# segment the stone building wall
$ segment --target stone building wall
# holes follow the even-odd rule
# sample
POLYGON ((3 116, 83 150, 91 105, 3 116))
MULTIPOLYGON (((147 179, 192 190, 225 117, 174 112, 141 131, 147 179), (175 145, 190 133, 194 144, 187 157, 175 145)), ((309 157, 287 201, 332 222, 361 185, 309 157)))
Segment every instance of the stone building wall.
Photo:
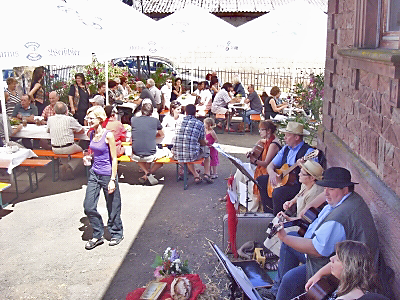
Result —
POLYGON ((330 0, 328 11, 327 53, 325 68, 325 93, 323 111, 323 124, 319 133, 319 146, 326 151, 329 166, 342 166, 350 169, 354 181, 359 182, 356 189, 365 199, 371 210, 380 236, 379 241, 386 260, 396 273, 394 289, 400 298, 400 234, 398 228, 400 212, 400 101, 399 93, 400 65, 400 50, 385 50, 374 47, 367 49, 357 48, 357 37, 360 32, 356 21, 360 16, 360 12, 355 8, 363 4, 373 5, 375 1, 351 0, 330 0))

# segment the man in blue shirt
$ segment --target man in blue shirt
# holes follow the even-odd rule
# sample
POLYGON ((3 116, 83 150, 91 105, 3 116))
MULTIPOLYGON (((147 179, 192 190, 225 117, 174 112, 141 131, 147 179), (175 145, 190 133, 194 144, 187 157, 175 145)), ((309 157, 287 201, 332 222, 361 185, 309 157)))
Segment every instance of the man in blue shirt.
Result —
POLYGON ((283 186, 275 188, 272 194, 272 198, 268 196, 267 191, 268 178, 275 187, 280 180, 275 170, 280 168, 285 164, 292 166, 300 159, 307 154, 311 153, 314 149, 309 145, 303 141, 303 136, 311 134, 303 128, 305 127, 301 124, 296 122, 288 122, 286 129, 281 129, 280 131, 285 133, 284 140, 286 144, 276 155, 267 168, 268 175, 263 175, 257 178, 260 188, 260 194, 264 210, 264 212, 271 212, 275 215, 283 209, 283 203, 291 199, 299 192, 301 185, 298 179, 300 168, 296 167, 290 174, 294 179, 283 186))
POLYGON ((278 276, 267 296, 271 299, 291 299, 303 292, 305 284, 310 277, 329 262, 330 256, 334 255, 336 243, 346 240, 354 240, 366 243, 370 248, 372 254, 377 253, 378 237, 372 216, 368 207, 361 197, 354 190, 354 182, 351 182, 351 175, 348 170, 340 167, 333 167, 325 170, 323 179, 315 183, 324 187, 327 204, 319 214, 317 219, 309 225, 304 237, 300 237, 295 231, 288 234, 282 229, 278 232, 278 236, 282 242, 280 253, 280 259, 278 267, 278 276))

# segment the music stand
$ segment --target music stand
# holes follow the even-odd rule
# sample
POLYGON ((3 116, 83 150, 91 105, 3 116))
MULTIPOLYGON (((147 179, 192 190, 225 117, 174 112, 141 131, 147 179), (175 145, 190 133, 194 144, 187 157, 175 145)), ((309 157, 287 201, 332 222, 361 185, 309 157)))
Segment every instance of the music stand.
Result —
POLYGON ((226 156, 236 167, 247 179, 246 180, 246 211, 245 216, 248 212, 248 203, 252 201, 254 201, 249 199, 248 191, 248 187, 249 181, 252 181, 259 189, 260 187, 260 186, 256 180, 253 177, 242 164, 237 161, 237 158, 232 157, 230 156, 226 156))
MULTIPOLYGON (((237 287, 240 287, 244 294, 251 300, 260 300, 262 299, 259 294, 255 287, 241 267, 235 266, 226 256, 219 248, 215 243, 207 239, 210 246, 224 267, 224 268, 232 282, 231 289, 231 299, 235 299, 234 293, 237 287)), ((264 277, 264 284, 268 286, 272 286, 272 280, 265 272, 265 276, 256 276, 258 280, 261 280, 261 277, 264 277)), ((245 261, 242 263, 246 263, 245 261)))

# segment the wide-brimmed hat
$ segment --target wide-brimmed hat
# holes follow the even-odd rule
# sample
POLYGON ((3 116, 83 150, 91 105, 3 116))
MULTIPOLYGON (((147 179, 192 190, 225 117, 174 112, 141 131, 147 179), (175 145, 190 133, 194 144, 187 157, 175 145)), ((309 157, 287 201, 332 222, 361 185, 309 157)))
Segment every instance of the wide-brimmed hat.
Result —
POLYGON ((309 131, 305 130, 303 124, 296 122, 288 122, 288 123, 285 129, 280 129, 281 132, 286 133, 290 133, 298 135, 309 135, 310 133, 309 131))
POLYGON ((314 178, 317 180, 321 180, 323 178, 322 175, 324 170, 320 164, 312 160, 308 160, 304 163, 300 162, 301 167, 309 174, 314 178))
POLYGON ((350 186, 359 183, 351 182, 351 176, 350 171, 344 168, 340 167, 332 167, 328 169, 323 173, 323 179, 318 181, 316 181, 316 184, 324 187, 337 188, 342 188, 350 186))

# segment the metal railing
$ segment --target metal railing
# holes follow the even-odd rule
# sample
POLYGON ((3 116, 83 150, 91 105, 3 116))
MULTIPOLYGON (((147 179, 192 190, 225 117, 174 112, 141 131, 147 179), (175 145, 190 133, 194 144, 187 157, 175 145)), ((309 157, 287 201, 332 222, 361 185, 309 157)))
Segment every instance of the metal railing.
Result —
MULTIPOLYGON (((309 84, 310 74, 324 74, 324 68, 286 68, 282 67, 278 68, 267 68, 263 71, 243 71, 237 70, 203 69, 199 67, 193 69, 193 74, 191 69, 186 67, 175 67, 176 76, 180 76, 188 85, 193 78, 194 82, 204 81, 207 74, 216 71, 218 77, 222 83, 227 82, 231 82, 235 76, 239 77, 243 86, 246 87, 250 84, 254 85, 256 90, 261 90, 274 86, 278 86, 283 92, 289 92, 293 90, 293 86, 299 83, 309 84)), ((51 74, 55 75, 57 79, 67 81, 72 79, 70 70, 74 68, 78 70, 83 67, 77 66, 50 66, 49 69, 51 74)))
MULTIPOLYGON (((183 80, 190 81, 192 78, 196 82, 205 80, 206 75, 213 71, 217 72, 217 76, 222 83, 231 82, 235 76, 238 76, 242 84, 245 88, 250 84, 254 85, 256 90, 262 90, 265 88, 270 88, 277 85, 283 92, 289 92, 293 90, 294 85, 301 83, 305 84, 309 83, 310 75, 313 74, 324 74, 324 68, 267 68, 263 71, 218 70, 220 69, 213 70, 197 68, 193 69, 193 73, 191 76, 191 69, 185 67, 181 68, 177 68, 175 68, 177 72, 177 76, 181 76, 183 80)), ((269 90, 267 90, 268 94, 269 90)))

